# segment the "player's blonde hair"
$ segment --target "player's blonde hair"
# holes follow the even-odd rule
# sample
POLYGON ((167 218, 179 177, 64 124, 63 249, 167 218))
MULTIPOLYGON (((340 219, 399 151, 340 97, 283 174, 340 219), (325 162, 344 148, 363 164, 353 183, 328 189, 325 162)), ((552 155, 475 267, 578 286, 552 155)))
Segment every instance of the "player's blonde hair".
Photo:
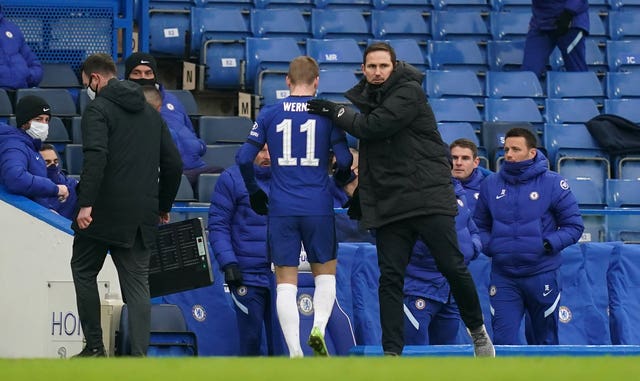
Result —
POLYGON ((301 84, 305 84, 309 85, 313 84, 314 80, 319 77, 319 67, 316 61, 312 57, 306 56, 298 56, 289 65, 288 77, 292 85, 301 84))

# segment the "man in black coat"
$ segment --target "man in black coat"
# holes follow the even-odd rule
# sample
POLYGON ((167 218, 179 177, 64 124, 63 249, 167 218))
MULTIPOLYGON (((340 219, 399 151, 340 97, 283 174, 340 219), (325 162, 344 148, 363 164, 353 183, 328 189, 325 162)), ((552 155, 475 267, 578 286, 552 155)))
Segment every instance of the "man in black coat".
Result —
POLYGON ((157 225, 169 222, 169 214, 181 179, 182 161, 168 129, 160 114, 147 103, 141 87, 133 82, 116 80, 116 67, 111 57, 105 54, 94 54, 86 59, 82 68, 82 80, 92 101, 83 112, 81 123, 84 159, 78 192, 78 211, 72 226, 75 233, 71 266, 75 286, 79 316, 87 344, 78 357, 97 357, 105 355, 100 322, 100 303, 96 278, 109 251, 117 269, 124 300, 129 308, 129 327, 131 334, 131 355, 145 356, 149 342, 150 318, 150 298, 148 280, 150 249, 156 243, 157 225))
POLYGON ((361 112, 321 99, 308 101, 308 112, 331 117, 337 125, 360 140, 359 187, 352 200, 350 216, 361 219, 364 226, 375 230, 380 272, 379 298, 383 349, 387 355, 400 355, 404 346, 403 289, 405 272, 416 239, 420 237, 428 246, 436 261, 438 268, 448 280, 454 297, 459 306, 461 316, 473 339, 476 356, 495 356, 495 351, 486 330, 474 282, 465 264, 458 246, 454 218, 457 212, 456 198, 451 181, 451 165, 447 153, 448 149, 439 135, 436 122, 421 85, 423 74, 410 65, 396 60, 395 51, 387 43, 373 43, 365 50, 362 68, 365 77, 345 95, 361 112))

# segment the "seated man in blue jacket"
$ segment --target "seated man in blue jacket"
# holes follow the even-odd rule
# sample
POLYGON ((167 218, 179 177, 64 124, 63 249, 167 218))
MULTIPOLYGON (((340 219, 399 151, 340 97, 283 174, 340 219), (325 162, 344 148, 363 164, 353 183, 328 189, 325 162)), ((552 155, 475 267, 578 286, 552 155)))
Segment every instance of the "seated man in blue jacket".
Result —
POLYGON ((56 197, 51 198, 51 204, 56 212, 69 219, 72 219, 75 211, 77 200, 76 188, 78 183, 76 179, 69 177, 61 170, 57 151, 52 144, 44 143, 40 149, 40 153, 45 162, 47 170, 47 177, 52 180, 55 184, 59 184, 66 185, 69 191, 69 196, 66 200, 61 201, 56 197))
MULTIPOLYGON (((250 205, 249 194, 246 188, 238 166, 234 165, 223 172, 217 182, 211 198, 208 223, 209 239, 215 257, 224 273, 224 277, 234 302, 240 339, 240 356, 255 356, 264 355, 261 351, 263 325, 266 331, 268 355, 274 354, 274 340, 281 340, 277 326, 277 318, 273 314, 275 303, 271 297, 270 286, 275 283, 267 246, 267 217, 254 212, 250 205)), ((271 177, 269 152, 266 144, 257 155, 253 165, 260 188, 268 190, 271 177)))
MULTIPOLYGON (((405 333, 405 344, 410 345, 444 345, 463 344, 459 339, 458 332, 461 320, 457 304, 451 294, 450 285, 444 277, 438 270, 434 259, 426 245, 422 240, 418 240, 414 248, 405 274, 404 293, 405 333)), ((455 219, 457 235, 460 249, 464 256, 464 261, 467 265, 481 253, 481 243, 477 228, 472 218, 472 213, 467 204, 466 192, 458 180, 453 179, 458 206, 458 214, 455 219)))
POLYGON ((69 190, 67 184, 57 184, 47 176, 47 168, 44 161, 39 152, 42 143, 48 136, 48 123, 51 113, 51 108, 42 98, 35 96, 25 96, 18 103, 16 107, 16 116, 17 128, 0 122, 0 182, 9 192, 27 197, 40 204, 50 209, 56 210, 58 203, 52 204, 52 200, 63 202, 69 197, 69 190))
POLYGON ((558 277, 562 250, 578 241, 584 229, 578 204, 565 179, 557 173, 549 170, 546 157, 536 147, 536 137, 528 129, 512 128, 505 136, 504 150, 505 162, 498 172, 487 177, 482 184, 474 216, 482 241, 483 253, 492 258, 490 295, 493 317, 494 342, 499 345, 519 344, 519 329, 526 310, 531 318, 531 335, 529 344, 544 345, 558 345, 558 308, 561 292, 561 281, 558 277))

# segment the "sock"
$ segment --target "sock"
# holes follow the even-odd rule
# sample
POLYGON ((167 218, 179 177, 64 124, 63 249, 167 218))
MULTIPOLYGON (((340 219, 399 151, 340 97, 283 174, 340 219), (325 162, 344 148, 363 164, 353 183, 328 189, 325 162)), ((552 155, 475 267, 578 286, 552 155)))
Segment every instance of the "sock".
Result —
POLYGON ((336 280, 335 275, 323 274, 324 275, 319 275, 314 278, 315 288, 313 299, 314 311, 314 321, 313 326, 319 328, 323 335, 334 305, 336 294, 336 280))
POLYGON ((292 284, 285 283, 277 284, 276 308, 280 325, 291 357, 303 357, 303 353, 301 347, 299 335, 299 325, 300 319, 297 306, 297 286, 292 284))

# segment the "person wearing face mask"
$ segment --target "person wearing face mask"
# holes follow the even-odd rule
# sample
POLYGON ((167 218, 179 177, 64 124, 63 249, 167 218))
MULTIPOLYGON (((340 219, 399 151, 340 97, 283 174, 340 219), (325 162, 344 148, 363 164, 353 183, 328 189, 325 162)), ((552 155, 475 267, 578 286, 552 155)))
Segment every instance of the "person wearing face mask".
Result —
POLYGON ((74 237, 71 267, 75 288, 79 317, 87 345, 76 357, 102 357, 106 355, 103 343, 100 313, 100 300, 96 277, 103 265, 108 251, 117 269, 122 293, 129 310, 129 321, 131 352, 132 356, 145 356, 149 345, 150 315, 150 298, 148 279, 150 251, 156 244, 159 223, 169 223, 169 216, 180 182, 182 170, 180 155, 162 118, 146 101, 141 87, 129 81, 119 81, 116 77, 116 67, 110 55, 100 53, 89 56, 83 63, 81 71, 83 84, 94 99, 88 104, 83 113, 81 123, 83 147, 83 166, 78 189, 78 210, 72 224, 74 237))
POLYGON ((69 190, 67 184, 57 183, 48 178, 46 165, 39 152, 43 142, 48 136, 48 124, 51 114, 51 108, 42 98, 35 96, 25 96, 18 101, 15 109, 17 128, 0 122, 0 184, 9 192, 27 197, 40 204, 50 209, 56 210, 57 201, 62 202, 66 201, 69 196, 69 190))
POLYGON ((47 170, 47 177, 56 184, 66 185, 69 191, 69 195, 67 199, 61 202, 58 197, 52 198, 51 203, 53 205, 53 209, 61 215, 69 219, 72 219, 74 214, 77 200, 76 187, 78 183, 76 179, 69 177, 61 170, 57 151, 52 144, 43 143, 40 149, 40 154, 44 160, 47 170))
POLYGON ((147 53, 137 52, 130 55, 125 62, 125 78, 142 86, 155 86, 159 91, 162 98, 162 104, 159 111, 168 126, 174 141, 181 155, 184 167, 183 172, 189 180, 196 195, 198 188, 197 184, 199 173, 221 173, 224 168, 207 164, 202 158, 206 151, 206 143, 196 135, 195 130, 185 108, 176 96, 166 91, 163 85, 157 82, 157 64, 155 58, 147 53))
POLYGON ((519 344, 519 330, 525 311, 530 316, 531 332, 528 336, 529 344, 544 345, 558 345, 558 307, 561 294, 561 285, 558 272, 562 259, 559 252, 578 241, 584 229, 578 204, 566 180, 559 174, 548 169, 547 159, 542 152, 536 149, 536 136, 527 129, 513 128, 506 133, 504 147, 505 162, 498 173, 491 174, 482 182, 474 214, 485 254, 492 258, 490 293, 494 339, 496 344, 507 345, 519 344))

